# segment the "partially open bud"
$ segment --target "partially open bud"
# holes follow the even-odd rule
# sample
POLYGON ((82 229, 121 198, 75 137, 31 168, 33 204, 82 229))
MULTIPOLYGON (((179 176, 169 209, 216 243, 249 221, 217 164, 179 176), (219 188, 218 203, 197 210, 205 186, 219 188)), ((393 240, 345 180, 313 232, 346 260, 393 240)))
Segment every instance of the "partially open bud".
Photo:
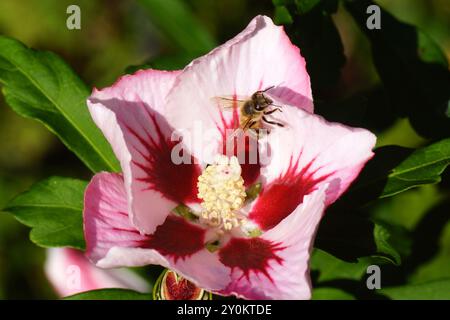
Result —
POLYGON ((212 298, 211 293, 205 291, 186 279, 182 277, 176 273, 170 270, 166 269, 159 277, 156 282, 153 291, 153 299, 156 300, 211 300, 212 298))

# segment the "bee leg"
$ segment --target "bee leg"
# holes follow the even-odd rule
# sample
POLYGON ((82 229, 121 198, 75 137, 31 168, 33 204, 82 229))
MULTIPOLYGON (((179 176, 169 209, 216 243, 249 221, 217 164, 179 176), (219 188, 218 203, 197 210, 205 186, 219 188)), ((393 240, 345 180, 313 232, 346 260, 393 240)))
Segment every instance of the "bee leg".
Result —
POLYGON ((248 131, 250 135, 254 138, 258 140, 259 138, 259 128, 254 128, 254 126, 259 122, 255 121, 253 121, 249 124, 248 129, 249 129, 248 131))
POLYGON ((278 108, 272 109, 273 110, 263 112, 265 116, 266 115, 269 115, 277 111, 283 112, 282 111, 281 109, 277 107, 278 108))
POLYGON ((257 123, 257 121, 253 121, 249 124, 248 128, 251 129, 256 129, 258 128, 253 128, 257 123))
POLYGON ((284 106, 280 105, 279 105, 271 103, 270 105, 280 109, 280 111, 282 111, 281 108, 284 106))
POLYGON ((280 127, 284 127, 285 126, 281 123, 268 120, 267 118, 263 116, 262 118, 264 122, 265 121, 267 123, 274 125, 276 125, 280 127))

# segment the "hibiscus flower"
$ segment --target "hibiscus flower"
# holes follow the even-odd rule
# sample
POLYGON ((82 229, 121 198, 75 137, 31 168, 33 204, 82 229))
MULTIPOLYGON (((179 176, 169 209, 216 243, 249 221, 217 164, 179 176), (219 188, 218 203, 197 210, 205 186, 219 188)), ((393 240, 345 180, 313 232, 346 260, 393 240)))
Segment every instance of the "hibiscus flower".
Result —
POLYGON ((348 187, 371 156, 376 137, 368 131, 328 122, 314 114, 309 76, 299 49, 290 42, 282 27, 275 26, 269 18, 259 15, 237 36, 204 56, 193 61, 182 71, 143 70, 121 78, 111 87, 94 91, 88 101, 89 110, 95 122, 110 143, 121 164, 122 173, 99 173, 94 176, 85 193, 84 223, 88 257, 99 267, 107 268, 159 264, 176 272, 203 289, 222 295, 232 295, 249 299, 310 299, 309 258, 318 224, 326 207, 335 201, 348 187), (266 93, 283 111, 272 114, 284 127, 266 125, 272 130, 255 147, 247 140, 244 146, 233 148, 231 155, 224 146, 228 146, 229 133, 240 126, 238 109, 225 110, 216 104, 213 97, 230 96, 235 100, 272 86, 266 93), (199 128, 208 134, 200 134, 200 141, 193 141, 192 136, 199 128), (247 161, 256 151, 257 161, 247 161), (174 161, 174 154, 181 156, 184 161, 174 161), (238 156, 243 153, 246 157, 244 163, 238 156), (263 154, 271 155, 263 161, 263 154))

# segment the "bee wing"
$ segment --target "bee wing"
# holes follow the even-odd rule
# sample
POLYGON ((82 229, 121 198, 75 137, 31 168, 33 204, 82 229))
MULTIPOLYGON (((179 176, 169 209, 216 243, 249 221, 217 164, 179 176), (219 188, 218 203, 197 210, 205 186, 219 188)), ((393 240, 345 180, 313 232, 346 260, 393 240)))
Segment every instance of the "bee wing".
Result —
POLYGON ((235 96, 217 96, 210 99, 220 107, 226 109, 231 108, 238 108, 242 107, 246 100, 244 97, 240 98, 236 98, 235 96))

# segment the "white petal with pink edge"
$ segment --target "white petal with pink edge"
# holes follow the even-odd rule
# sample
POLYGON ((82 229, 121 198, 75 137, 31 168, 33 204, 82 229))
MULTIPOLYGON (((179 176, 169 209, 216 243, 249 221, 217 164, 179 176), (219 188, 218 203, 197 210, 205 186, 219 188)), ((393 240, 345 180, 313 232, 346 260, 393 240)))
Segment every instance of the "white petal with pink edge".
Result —
POLYGON ((195 184, 199 169, 193 165, 175 165, 171 160, 172 143, 171 138, 172 130, 166 120, 167 112, 164 107, 167 94, 174 82, 179 72, 167 72, 152 70, 144 70, 132 75, 124 76, 112 86, 99 91, 95 89, 88 101, 89 110, 96 124, 100 128, 111 145, 121 164, 128 198, 128 211, 133 224, 143 233, 152 233, 158 225, 162 224, 170 210, 181 203, 196 202, 195 184))
POLYGON ((199 287, 208 291, 219 291, 224 289, 230 282, 229 270, 220 263, 217 256, 204 249, 194 254, 187 258, 175 261, 172 259, 164 256, 154 249, 131 248, 117 247, 112 247, 108 252, 105 257, 100 260, 96 265, 102 268, 112 268, 122 266, 132 267, 150 265, 160 265, 176 272, 195 284, 199 287))
POLYGON ((348 127, 341 124, 328 122, 321 117, 290 106, 283 106, 283 112, 277 114, 277 120, 285 124, 285 128, 276 128, 268 135, 265 141, 260 141, 261 150, 260 154, 269 156, 262 160, 263 165, 261 169, 263 188, 248 215, 265 230, 269 229, 274 226, 296 208, 301 202, 304 196, 316 189, 323 184, 328 183, 329 187, 327 191, 326 205, 333 203, 349 186, 357 176, 364 165, 373 155, 372 150, 376 141, 375 135, 364 129, 348 127))
POLYGON ((236 128, 236 116, 234 112, 223 111, 213 98, 223 96, 249 96, 258 90, 265 89, 270 86, 278 86, 269 92, 284 102, 312 112, 313 108, 309 75, 306 70, 304 58, 300 55, 299 49, 292 44, 282 28, 274 25, 270 18, 263 16, 256 16, 240 34, 208 54, 193 61, 177 78, 176 82, 167 98, 168 117, 170 124, 184 133, 193 133, 196 127, 202 126, 202 130, 209 133, 199 144, 194 142, 189 145, 191 153, 205 162, 210 163, 222 142, 222 135, 225 128, 236 128), (205 145, 213 146, 205 151, 205 145))
POLYGON ((200 228, 189 223, 180 218, 169 216, 165 223, 158 227, 155 233, 151 236, 140 234, 127 218, 126 207, 126 196, 122 178, 119 174, 102 173, 95 176, 86 190, 85 199, 84 224, 87 247, 87 256, 98 266, 104 268, 142 266, 150 264, 158 264, 175 271, 199 286, 207 290, 222 290, 229 281, 229 274, 227 269, 219 262, 218 257, 205 249, 204 244, 204 231, 200 228))
MULTIPOLYGON (((231 269, 232 281, 228 287, 221 294, 233 294, 245 299, 309 299, 311 295, 311 286, 309 272, 309 259, 316 231, 320 220, 323 214, 325 206, 324 202, 327 184, 305 197, 303 203, 292 213, 273 228, 258 238, 245 239, 245 241, 252 241, 260 245, 248 245, 246 252, 240 252, 236 250, 230 250, 228 254, 232 255, 239 255, 236 260, 230 257, 225 257, 227 254, 220 253, 222 262, 228 263, 233 260, 237 264, 231 269), (246 256, 261 260, 259 264, 249 264, 253 268, 247 271, 244 262, 246 256), (263 264, 262 258, 266 259, 263 264)), ((225 245, 225 250, 237 248, 229 248, 225 245)))
POLYGON ((147 236, 140 234, 138 230, 130 223, 128 215, 128 207, 123 178, 120 174, 106 173, 99 173, 94 176, 85 191, 83 216, 84 220, 84 231, 86 243, 86 254, 90 260, 96 263, 105 256, 109 249, 116 244, 124 247, 139 246, 147 240, 147 236))

